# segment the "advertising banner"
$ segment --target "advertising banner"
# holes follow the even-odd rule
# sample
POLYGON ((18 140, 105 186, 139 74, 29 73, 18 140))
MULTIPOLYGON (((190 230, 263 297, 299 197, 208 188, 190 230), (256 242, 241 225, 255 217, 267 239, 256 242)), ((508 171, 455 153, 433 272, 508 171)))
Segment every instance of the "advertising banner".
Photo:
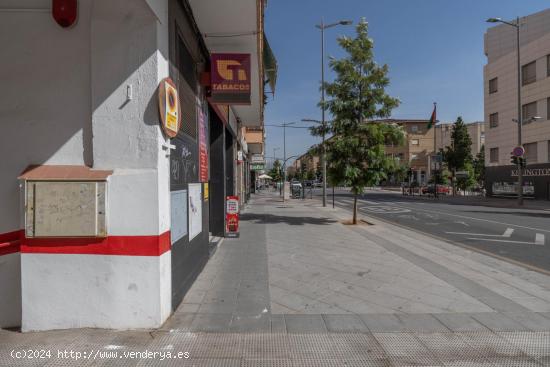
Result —
POLYGON ((207 135, 206 130, 207 130, 206 125, 204 113, 201 108, 198 108, 199 135, 199 182, 208 182, 208 173, 209 169, 208 164, 208 152, 206 136, 207 135))
POLYGON ((234 104, 251 105, 251 59, 250 54, 226 53, 212 53, 211 58, 211 102, 218 104, 234 104))
POLYGON ((226 201, 226 237, 239 237, 239 196, 227 196, 226 201))

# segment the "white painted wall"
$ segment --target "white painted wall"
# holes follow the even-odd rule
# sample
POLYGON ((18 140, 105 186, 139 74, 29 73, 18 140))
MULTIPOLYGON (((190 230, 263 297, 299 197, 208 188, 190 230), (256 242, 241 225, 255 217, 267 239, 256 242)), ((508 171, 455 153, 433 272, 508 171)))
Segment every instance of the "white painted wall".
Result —
MULTIPOLYGON (((5 9, 22 6, 20 1, 0 2, 0 43, 3 57, 0 57, 0 157, 0 164, 0 234, 20 229, 19 216, 18 175, 30 164, 78 164, 91 163, 91 116, 90 73, 90 16, 91 0, 79 2, 80 10, 78 24, 69 30, 62 29, 52 20, 50 12, 7 12, 5 9)), ((32 5, 38 7, 48 7, 52 1, 34 1, 32 5)))
POLYGON ((170 251, 159 257, 138 256, 69 255, 55 254, 21 254, 21 264, 25 270, 22 275, 23 303, 23 331, 90 327, 120 329, 149 328, 159 327, 170 313, 170 303, 165 301, 170 299, 170 286, 161 279, 170 274, 170 251))
MULTIPOLYGON (((17 177, 29 164, 85 164, 97 169, 114 169, 108 188, 108 229, 110 235, 159 235, 169 230, 169 159, 162 147, 166 140, 159 127, 157 83, 168 74, 168 41, 167 0, 114 1, 108 0, 79 0, 79 22, 71 29, 62 29, 52 20, 50 12, 2 12, 2 7, 22 7, 19 1, 0 2, 0 42, 2 54, 11 56, 0 58, 0 154, 11 159, 0 159, 0 234, 20 229, 22 208, 17 177), (127 100, 127 86, 132 86, 132 100, 127 100)), ((84 326, 115 328, 155 327, 163 323, 171 311, 171 251, 159 257, 40 254, 21 254, 21 269, 24 331, 84 326)), ((32 6, 49 8, 51 0, 34 0, 32 6)), ((1 300, 14 298, 16 289, 7 293, 0 287, 1 300)), ((15 308, 22 306, 10 303, 15 308)))
POLYGON ((13 254, 0 255, 0 299, 2 300, 0 303, 0 327, 15 327, 20 325, 21 321, 21 278, 20 253, 11 253, 13 254))

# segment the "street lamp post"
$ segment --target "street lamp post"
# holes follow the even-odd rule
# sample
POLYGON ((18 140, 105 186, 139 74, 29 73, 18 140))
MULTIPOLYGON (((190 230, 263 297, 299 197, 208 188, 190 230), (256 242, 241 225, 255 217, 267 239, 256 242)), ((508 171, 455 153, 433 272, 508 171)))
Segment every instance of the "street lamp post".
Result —
MULTIPOLYGON (((315 26, 321 31, 321 98, 322 120, 322 127, 325 132, 325 99, 324 64, 324 43, 324 30, 330 28, 340 25, 351 25, 353 21, 349 20, 342 20, 338 22, 329 24, 324 23, 323 17, 320 24, 315 26)), ((322 188, 323 198, 323 207, 326 207, 326 156, 325 139, 325 135, 323 131, 322 140, 322 155, 323 177, 323 184, 322 188)))
MULTIPOLYGON (((518 141, 518 146, 522 146, 522 129, 523 121, 522 116, 521 93, 521 71, 520 48, 520 19, 518 16, 516 19, 516 23, 512 23, 501 19, 502 18, 489 18, 486 22, 493 23, 500 23, 515 27, 516 28, 517 64, 517 109, 518 141)), ((518 205, 521 206, 523 205, 523 174, 521 165, 518 162, 518 205)))
MULTIPOLYGON (((287 159, 286 156, 286 127, 290 126, 291 125, 296 124, 296 122, 287 122, 289 123, 273 124, 265 124, 265 126, 282 127, 283 129, 283 159, 285 163, 287 159)), ((283 203, 285 200, 285 190, 284 186, 286 181, 286 170, 283 169, 283 176, 282 189, 283 203)))

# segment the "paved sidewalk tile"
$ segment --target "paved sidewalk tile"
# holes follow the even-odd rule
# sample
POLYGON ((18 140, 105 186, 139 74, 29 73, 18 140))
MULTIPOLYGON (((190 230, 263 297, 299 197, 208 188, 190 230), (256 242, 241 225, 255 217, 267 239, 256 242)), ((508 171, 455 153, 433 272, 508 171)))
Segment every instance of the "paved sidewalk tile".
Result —
POLYGON ((442 323, 450 330, 454 332, 469 331, 488 331, 488 328, 479 322, 468 314, 452 313, 446 314, 434 314, 433 316, 439 320, 442 323))
POLYGON ((290 314, 284 316, 287 330, 290 333, 326 333, 327 329, 322 315, 294 315, 290 314))
POLYGON ((329 332, 368 332, 368 328, 363 322, 357 315, 348 314, 338 315, 327 314, 323 316, 326 327, 329 332))

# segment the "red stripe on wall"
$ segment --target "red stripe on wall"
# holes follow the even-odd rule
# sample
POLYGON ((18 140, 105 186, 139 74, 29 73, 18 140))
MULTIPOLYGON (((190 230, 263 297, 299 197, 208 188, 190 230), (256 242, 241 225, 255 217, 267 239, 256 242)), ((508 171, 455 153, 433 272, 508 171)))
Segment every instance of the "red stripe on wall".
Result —
POLYGON ((22 235, 22 231, 14 231, 7 233, 0 233, 0 256, 20 252, 20 239, 22 235))
POLYGON ((170 232, 168 231, 160 235, 152 236, 110 236, 106 238, 21 238, 21 253, 73 254, 110 255, 143 256, 159 256, 170 250, 171 246, 170 236, 170 232))

